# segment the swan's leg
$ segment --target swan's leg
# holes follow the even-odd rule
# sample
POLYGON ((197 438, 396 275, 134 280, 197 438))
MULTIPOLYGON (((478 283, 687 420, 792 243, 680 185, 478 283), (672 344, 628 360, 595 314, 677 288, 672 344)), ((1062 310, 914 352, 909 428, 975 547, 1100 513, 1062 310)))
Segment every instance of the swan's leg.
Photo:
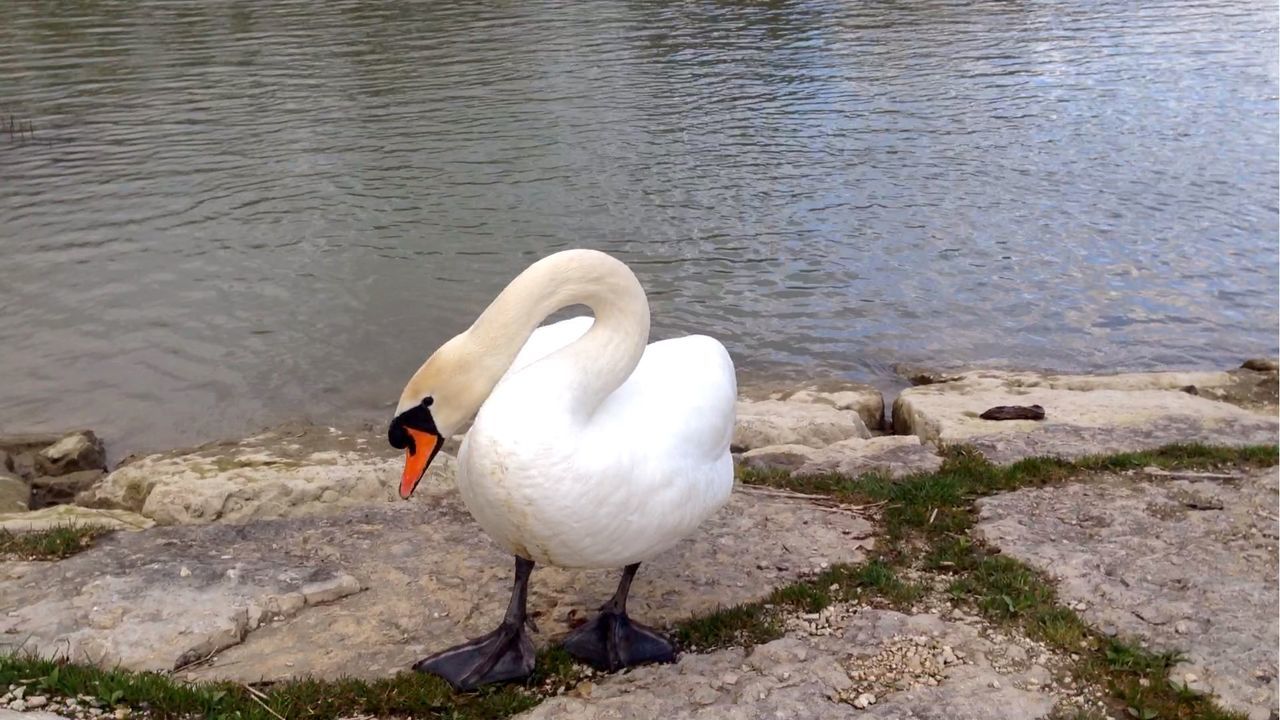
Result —
POLYGON ((534 565, 533 561, 517 557, 515 565, 515 582, 508 608, 502 622, 496 630, 481 637, 422 659, 412 667, 415 671, 440 676, 457 690, 471 690, 483 685, 523 679, 532 673, 535 662, 535 654, 532 642, 525 630, 528 583, 534 565))
POLYGON ((672 662, 675 658, 675 650, 671 642, 651 628, 630 620, 626 612, 626 602, 632 580, 639 566, 638 562, 626 567, 614 596, 604 605, 596 618, 574 631, 564 642, 565 649, 575 658, 599 670, 614 671, 627 667, 654 662, 672 662))

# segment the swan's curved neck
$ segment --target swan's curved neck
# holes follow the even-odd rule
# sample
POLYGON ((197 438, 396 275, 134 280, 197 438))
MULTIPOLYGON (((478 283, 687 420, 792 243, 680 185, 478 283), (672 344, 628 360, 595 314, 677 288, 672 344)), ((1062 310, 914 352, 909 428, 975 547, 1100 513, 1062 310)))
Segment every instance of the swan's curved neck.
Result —
POLYGON ((651 320, 647 299, 639 281, 626 265, 607 254, 586 250, 574 250, 557 253, 535 263, 513 280, 497 297, 465 333, 467 340, 485 361, 476 369, 486 397, 510 366, 535 328, 553 312, 578 303, 590 307, 596 320, 583 338, 549 356, 574 368, 569 399, 575 410, 589 415, 628 378, 640 360, 648 341, 651 320))

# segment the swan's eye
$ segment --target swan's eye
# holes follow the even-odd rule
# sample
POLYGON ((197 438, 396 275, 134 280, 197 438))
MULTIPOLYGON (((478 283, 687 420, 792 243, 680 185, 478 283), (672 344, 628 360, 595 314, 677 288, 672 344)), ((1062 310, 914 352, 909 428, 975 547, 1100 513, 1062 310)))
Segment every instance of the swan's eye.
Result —
POLYGON ((433 403, 433 399, 429 396, 422 400, 420 404, 405 411, 393 419, 388 430, 388 441, 393 448, 414 450, 414 441, 408 430, 413 429, 430 433, 438 437, 440 435, 429 408, 433 403))

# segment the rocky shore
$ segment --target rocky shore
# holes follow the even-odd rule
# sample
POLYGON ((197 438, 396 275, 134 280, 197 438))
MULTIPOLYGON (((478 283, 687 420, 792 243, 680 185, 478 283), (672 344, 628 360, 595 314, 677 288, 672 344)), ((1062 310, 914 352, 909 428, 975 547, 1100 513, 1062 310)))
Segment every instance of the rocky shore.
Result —
MULTIPOLYGON (((126 459, 108 474, 101 443, 91 431, 0 438, 0 533, 28 533, 79 523, 116 529, 86 551, 58 561, 0 557, 0 651, 170 673, 181 680, 277 681, 297 676, 387 678, 429 651, 489 629, 509 589, 507 560, 476 529, 452 486, 453 458, 442 454, 411 504, 395 496, 400 460, 379 432, 291 424, 238 440, 126 459)), ((1253 719, 1273 718, 1277 700, 1277 471, 1108 474, 1050 487, 1020 489, 980 499, 970 539, 1047 574, 1061 597, 1097 632, 1184 654, 1172 676, 1253 719)), ((742 471, 815 479, 875 474, 890 483, 936 472, 957 445, 1001 467, 1031 456, 1074 458, 1192 443, 1226 446, 1274 445, 1278 439, 1276 363, 1252 361, 1233 371, 1077 376, 1022 372, 913 373, 913 385, 888 405, 875 388, 845 383, 744 391, 732 446, 742 471)), ((844 600, 812 615, 788 615, 783 636, 762 644, 685 653, 678 663, 584 681, 540 704, 527 717, 574 718, 649 716, 659 707, 664 717, 804 717, 1029 718, 1106 716, 1105 690, 1067 677, 1068 655, 978 617, 948 593, 944 581, 922 570, 920 598, 894 609, 844 600)), ((633 614, 663 626, 766 597, 772 591, 836 567, 861 563, 883 540, 877 508, 846 505, 814 494, 741 484, 729 507, 679 547, 644 567, 633 594, 633 614)), ((538 569, 530 597, 540 646, 550 646, 605 598, 613 584, 609 574, 538 569)), ((52 697, 33 705, 31 690, 15 685, 0 705, 90 717, 92 705, 52 697)))

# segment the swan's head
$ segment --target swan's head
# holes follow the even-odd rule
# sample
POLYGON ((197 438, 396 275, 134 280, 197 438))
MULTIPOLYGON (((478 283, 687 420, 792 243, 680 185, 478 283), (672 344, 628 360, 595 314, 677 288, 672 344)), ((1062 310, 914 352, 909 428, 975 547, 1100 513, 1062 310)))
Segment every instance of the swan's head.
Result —
POLYGON ((483 388, 474 380, 476 363, 464 333, 443 345, 423 364, 406 385, 388 431, 388 439, 393 448, 406 450, 406 460, 399 492, 403 500, 410 497, 443 444, 444 439, 451 436, 473 416, 486 396, 489 388, 483 388))

